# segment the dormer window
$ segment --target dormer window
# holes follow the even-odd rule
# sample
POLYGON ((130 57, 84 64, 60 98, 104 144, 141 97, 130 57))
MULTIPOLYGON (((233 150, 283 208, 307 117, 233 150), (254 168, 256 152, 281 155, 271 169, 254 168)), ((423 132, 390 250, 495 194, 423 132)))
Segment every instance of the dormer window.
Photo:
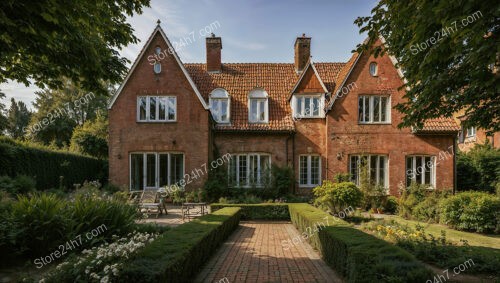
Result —
POLYGON ((268 114, 268 95, 266 91, 262 89, 253 89, 249 94, 249 99, 248 103, 249 107, 249 122, 254 123, 268 123, 269 119, 268 114))
POLYGON ((292 105, 293 109, 294 117, 299 118, 320 118, 324 117, 324 100, 322 94, 313 94, 309 95, 295 94, 292 99, 292 105))
POLYGON ((224 89, 219 88, 212 91, 210 95, 210 109, 213 117, 217 123, 230 123, 230 100, 229 93, 224 89))
POLYGON ((377 76, 378 74, 378 66, 376 62, 371 62, 369 66, 369 71, 371 76, 377 76))

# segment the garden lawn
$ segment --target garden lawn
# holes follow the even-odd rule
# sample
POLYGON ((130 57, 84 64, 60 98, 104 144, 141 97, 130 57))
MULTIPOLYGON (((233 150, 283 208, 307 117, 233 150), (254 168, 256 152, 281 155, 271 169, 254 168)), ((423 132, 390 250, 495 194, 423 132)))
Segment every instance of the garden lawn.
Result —
POLYGON ((408 220, 398 216, 384 215, 384 219, 393 220, 403 225, 407 225, 414 229, 417 224, 419 224, 425 228, 426 233, 430 233, 436 237, 440 236, 442 230, 446 231, 446 238, 451 241, 455 243, 460 243, 461 239, 467 240, 468 244, 471 246, 487 247, 491 248, 500 249, 500 235, 486 234, 482 234, 467 232, 459 231, 440 224, 431 224, 423 222, 408 220))

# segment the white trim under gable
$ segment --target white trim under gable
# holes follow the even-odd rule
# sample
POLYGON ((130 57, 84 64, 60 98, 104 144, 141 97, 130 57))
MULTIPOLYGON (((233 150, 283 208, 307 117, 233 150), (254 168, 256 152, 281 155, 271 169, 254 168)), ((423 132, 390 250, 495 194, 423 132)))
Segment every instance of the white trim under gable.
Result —
POLYGON ((295 92, 298 87, 302 81, 309 67, 312 67, 314 72, 322 87, 325 93, 329 92, 328 91, 317 71, 312 60, 312 58, 311 57, 308 61, 307 65, 304 68, 297 82, 290 93, 289 100, 295 92))
POLYGON ((110 110, 118 97, 121 93, 124 87, 140 61, 146 52, 147 48, 158 31, 160 33, 168 46, 169 50, 173 50, 172 54, 190 84, 205 110, 209 110, 209 106, 203 98, 200 92, 189 74, 186 69, 166 35, 160 25, 157 25, 153 32, 141 51, 128 73, 124 80, 117 91, 113 96, 110 101, 108 105, 108 110, 110 110))

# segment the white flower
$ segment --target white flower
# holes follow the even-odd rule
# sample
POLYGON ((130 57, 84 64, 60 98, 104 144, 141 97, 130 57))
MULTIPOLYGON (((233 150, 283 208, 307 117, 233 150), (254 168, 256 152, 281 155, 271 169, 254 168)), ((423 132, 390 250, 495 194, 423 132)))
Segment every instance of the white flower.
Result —
POLYGON ((109 277, 107 275, 103 277, 100 281, 102 283, 107 283, 109 281, 109 277))

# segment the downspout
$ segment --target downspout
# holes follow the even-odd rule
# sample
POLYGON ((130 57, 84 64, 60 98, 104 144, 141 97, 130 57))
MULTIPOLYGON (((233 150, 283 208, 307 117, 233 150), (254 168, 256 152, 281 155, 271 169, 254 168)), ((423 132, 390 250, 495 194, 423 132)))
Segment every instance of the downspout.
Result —
POLYGON ((457 148, 457 137, 454 137, 453 142, 453 178, 454 182, 453 187, 452 194, 455 195, 457 187, 457 166, 456 162, 457 148))

